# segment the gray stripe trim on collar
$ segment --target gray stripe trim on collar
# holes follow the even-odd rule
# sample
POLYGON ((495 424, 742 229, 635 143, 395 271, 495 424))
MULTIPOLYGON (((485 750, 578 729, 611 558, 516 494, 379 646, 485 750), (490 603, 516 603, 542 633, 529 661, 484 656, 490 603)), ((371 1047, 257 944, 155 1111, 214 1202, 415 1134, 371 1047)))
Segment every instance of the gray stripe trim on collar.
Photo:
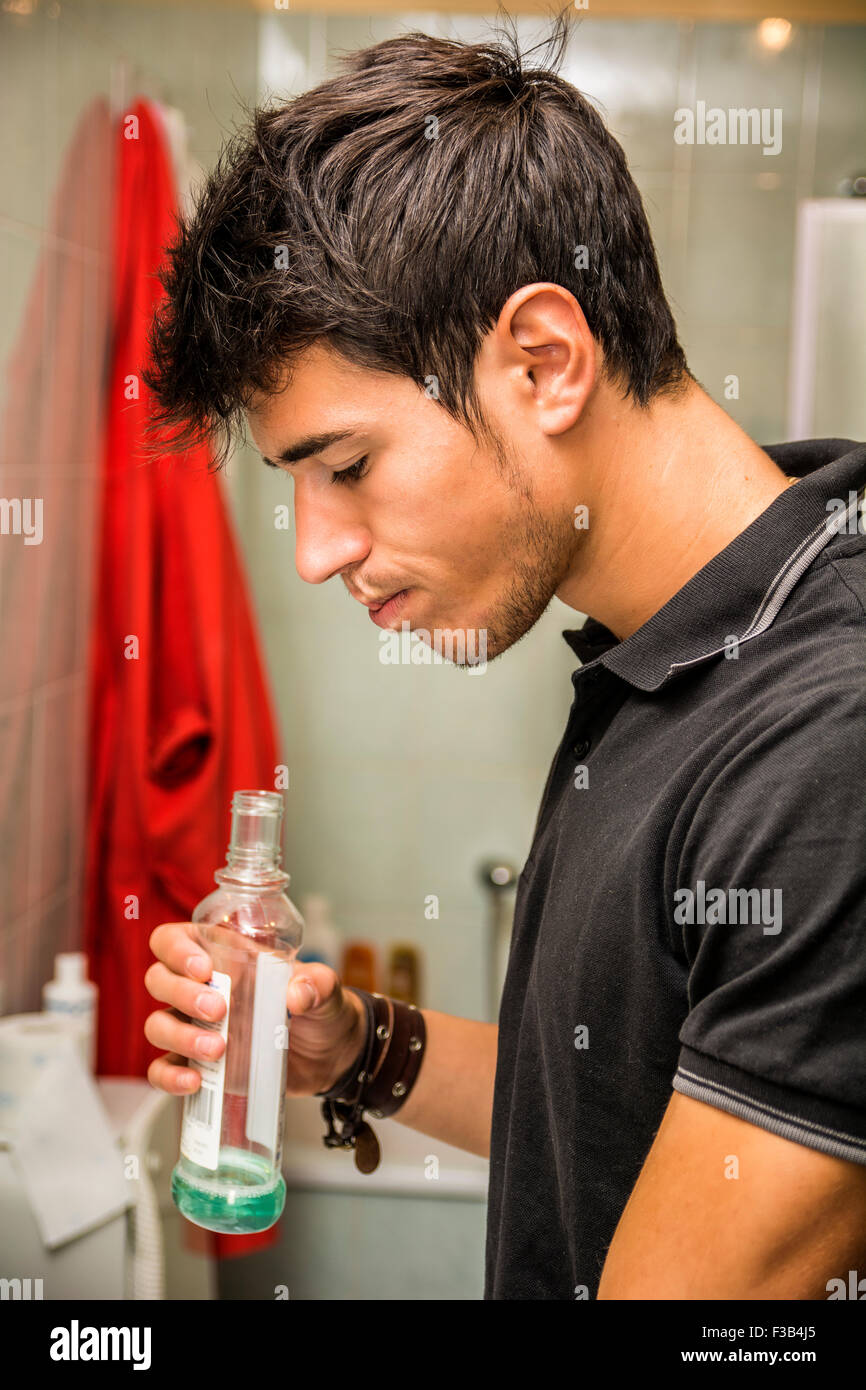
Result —
MULTIPOLYGON (((761 634, 772 624, 792 590, 820 552, 859 510, 866 493, 866 486, 853 496, 845 511, 823 519, 786 560, 770 583, 746 632, 736 640, 740 644, 761 634)), ((725 652, 727 647, 723 646, 685 661, 672 664, 669 668, 665 679, 674 673, 725 652)))

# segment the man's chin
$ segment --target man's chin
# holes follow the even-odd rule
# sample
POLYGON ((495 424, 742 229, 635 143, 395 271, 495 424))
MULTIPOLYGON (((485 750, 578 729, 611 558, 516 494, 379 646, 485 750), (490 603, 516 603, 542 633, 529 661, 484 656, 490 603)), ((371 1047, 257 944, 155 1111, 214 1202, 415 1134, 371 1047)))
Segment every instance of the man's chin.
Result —
POLYGON ((484 666, 490 658, 490 635, 486 627, 466 626, 450 627, 443 625, 428 631, 420 627, 413 629, 413 634, 437 656, 461 669, 484 666))
POLYGON ((408 630, 409 636, 429 650, 429 660, 441 659, 465 671, 482 668, 503 654, 529 632, 544 612, 543 608, 533 616, 527 612, 507 611, 503 616, 504 620, 493 624, 473 625, 462 623, 450 625, 437 618, 435 627, 404 619, 389 629, 397 638, 408 630))
POLYGON ((416 654, 413 660, 443 660, 459 668, 470 669, 484 666, 492 657, 490 635, 486 627, 468 626, 449 626, 444 623, 431 627, 405 619, 387 629, 393 639, 411 638, 416 654), (425 649, 425 656, 421 656, 421 648, 425 649))

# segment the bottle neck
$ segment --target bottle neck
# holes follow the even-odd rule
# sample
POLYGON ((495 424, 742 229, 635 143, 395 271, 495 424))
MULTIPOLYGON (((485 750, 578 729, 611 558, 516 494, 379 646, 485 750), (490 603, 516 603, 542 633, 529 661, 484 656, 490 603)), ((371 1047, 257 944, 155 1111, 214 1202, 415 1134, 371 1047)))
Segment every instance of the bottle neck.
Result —
POLYGON ((273 859, 258 855, 253 856, 243 851, 229 852, 225 866, 214 873, 215 882, 221 885, 226 884, 244 886, 257 889, 268 888, 285 889, 290 881, 290 875, 281 870, 273 859))
POLYGON ((232 822, 226 865, 215 873, 216 883, 255 888, 285 888, 290 876, 280 869, 281 851, 280 830, 283 812, 283 798, 279 793, 253 789, 235 791, 232 801, 232 822))

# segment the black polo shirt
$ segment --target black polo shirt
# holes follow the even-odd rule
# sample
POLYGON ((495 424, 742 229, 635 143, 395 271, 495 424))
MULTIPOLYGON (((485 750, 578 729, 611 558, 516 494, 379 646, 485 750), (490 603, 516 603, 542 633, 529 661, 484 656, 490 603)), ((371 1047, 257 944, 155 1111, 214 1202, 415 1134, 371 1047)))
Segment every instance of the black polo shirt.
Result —
POLYGON ((507 975, 501 1003, 491 1142, 485 1299, 594 1299, 608 1248, 674 1089, 798 1143, 866 1164, 866 538, 860 490, 866 485, 866 446, 843 440, 819 440, 766 447, 781 469, 800 478, 625 641, 592 619, 564 636, 583 664, 573 673, 574 698, 567 729, 548 776, 530 854, 520 877, 507 975))

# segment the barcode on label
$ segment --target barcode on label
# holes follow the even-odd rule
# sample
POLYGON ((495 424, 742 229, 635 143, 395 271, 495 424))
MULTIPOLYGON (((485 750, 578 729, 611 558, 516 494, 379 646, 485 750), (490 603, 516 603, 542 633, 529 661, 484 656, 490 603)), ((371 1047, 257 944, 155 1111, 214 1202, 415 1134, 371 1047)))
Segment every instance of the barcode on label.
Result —
POLYGON ((199 1090, 190 1098, 189 1119, 194 1122, 209 1126, 212 1122, 216 1092, 215 1088, 208 1085, 202 1084, 199 1090))

